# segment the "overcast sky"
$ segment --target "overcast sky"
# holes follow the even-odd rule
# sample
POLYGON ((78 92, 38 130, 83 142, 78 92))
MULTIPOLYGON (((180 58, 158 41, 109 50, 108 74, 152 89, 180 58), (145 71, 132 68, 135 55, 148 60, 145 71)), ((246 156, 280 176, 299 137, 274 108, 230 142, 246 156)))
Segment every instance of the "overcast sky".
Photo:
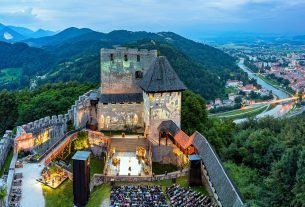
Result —
POLYGON ((108 32, 117 29, 124 29, 136 31, 142 30, 155 32, 158 31, 171 31, 188 36, 195 36, 207 32, 224 31, 262 32, 273 33, 305 33, 305 0, 184 0, 87 0, 0 0, 0 22, 7 25, 9 24, 28 27, 32 29, 42 28, 53 30, 61 30, 65 28, 73 26, 78 27, 85 27, 104 32, 108 32))

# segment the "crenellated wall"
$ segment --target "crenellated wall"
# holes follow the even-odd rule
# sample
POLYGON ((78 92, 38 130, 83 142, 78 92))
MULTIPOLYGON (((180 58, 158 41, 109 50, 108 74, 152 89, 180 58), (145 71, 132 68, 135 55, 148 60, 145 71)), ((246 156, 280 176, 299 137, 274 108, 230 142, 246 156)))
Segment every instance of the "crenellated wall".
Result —
POLYGON ((42 118, 33 122, 17 127, 17 137, 15 140, 15 151, 26 150, 34 150, 40 154, 47 150, 50 147, 60 138, 64 135, 67 130, 67 124, 68 120, 66 120, 65 115, 60 115, 56 116, 42 118))
POLYGON ((91 104, 92 98, 92 94, 97 92, 90 90, 80 97, 71 107, 66 114, 56 115, 49 117, 45 117, 23 125, 17 127, 17 132, 14 147, 16 152, 22 150, 34 150, 41 155, 43 153, 52 146, 67 132, 67 125, 70 120, 73 124, 75 129, 83 128, 92 116, 96 116, 92 110, 91 104))

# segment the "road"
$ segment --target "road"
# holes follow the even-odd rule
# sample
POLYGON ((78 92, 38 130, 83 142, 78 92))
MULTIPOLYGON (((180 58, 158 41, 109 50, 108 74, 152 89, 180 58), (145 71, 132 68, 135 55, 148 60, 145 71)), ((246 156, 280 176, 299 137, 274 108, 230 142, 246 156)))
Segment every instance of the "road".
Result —
MULTIPOLYGON (((284 91, 280 90, 269 84, 263 80, 247 68, 244 64, 244 60, 245 59, 241 58, 238 64, 238 65, 244 72, 248 73, 248 76, 255 79, 259 85, 263 86, 262 87, 272 91, 272 93, 281 99, 286 99, 290 98, 290 95, 284 91)), ((269 111, 263 112, 257 115, 256 118, 259 119, 268 116, 272 116, 275 118, 281 117, 288 113, 292 108, 292 104, 283 104, 281 105, 277 105, 276 107, 269 111)), ((247 120, 248 119, 238 119, 233 121, 236 123, 241 123, 247 120)))

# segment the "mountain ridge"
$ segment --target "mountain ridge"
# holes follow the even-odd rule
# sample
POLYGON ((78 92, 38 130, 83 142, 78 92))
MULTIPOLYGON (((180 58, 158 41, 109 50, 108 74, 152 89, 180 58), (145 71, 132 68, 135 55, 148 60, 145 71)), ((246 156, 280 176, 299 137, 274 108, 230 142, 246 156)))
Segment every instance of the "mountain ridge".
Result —
POLYGON ((39 47, 41 51, 51 55, 46 57, 50 62, 48 67, 44 66, 44 60, 39 60, 43 63, 37 63, 42 67, 39 71, 35 66, 35 70, 31 70, 27 65, 23 66, 28 69, 27 73, 32 75, 31 80, 37 76, 42 76, 45 78, 36 80, 38 84, 49 82, 55 82, 75 80, 82 82, 91 82, 98 83, 100 79, 99 76, 99 52, 101 48, 112 48, 117 46, 121 46, 137 48, 157 49, 161 55, 165 55, 188 88, 200 94, 209 100, 225 96, 224 92, 226 80, 231 79, 240 79, 247 82, 247 75, 240 70, 235 64, 236 60, 220 50, 207 45, 190 40, 172 32, 163 32, 155 33, 143 31, 136 32, 125 30, 115 30, 108 33, 99 32, 86 28, 80 28, 70 27, 54 35, 40 38, 33 38, 24 41, 33 48, 39 47))

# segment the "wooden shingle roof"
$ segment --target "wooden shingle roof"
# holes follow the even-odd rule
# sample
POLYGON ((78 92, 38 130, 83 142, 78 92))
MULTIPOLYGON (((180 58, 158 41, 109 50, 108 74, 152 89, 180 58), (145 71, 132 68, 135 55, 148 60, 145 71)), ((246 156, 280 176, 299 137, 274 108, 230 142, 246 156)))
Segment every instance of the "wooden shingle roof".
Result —
POLYGON ((160 92, 181 91, 186 90, 187 88, 182 81, 181 81, 176 73, 168 61, 165 56, 159 56, 154 59, 149 69, 144 76, 138 83, 139 86, 146 92, 160 92))

